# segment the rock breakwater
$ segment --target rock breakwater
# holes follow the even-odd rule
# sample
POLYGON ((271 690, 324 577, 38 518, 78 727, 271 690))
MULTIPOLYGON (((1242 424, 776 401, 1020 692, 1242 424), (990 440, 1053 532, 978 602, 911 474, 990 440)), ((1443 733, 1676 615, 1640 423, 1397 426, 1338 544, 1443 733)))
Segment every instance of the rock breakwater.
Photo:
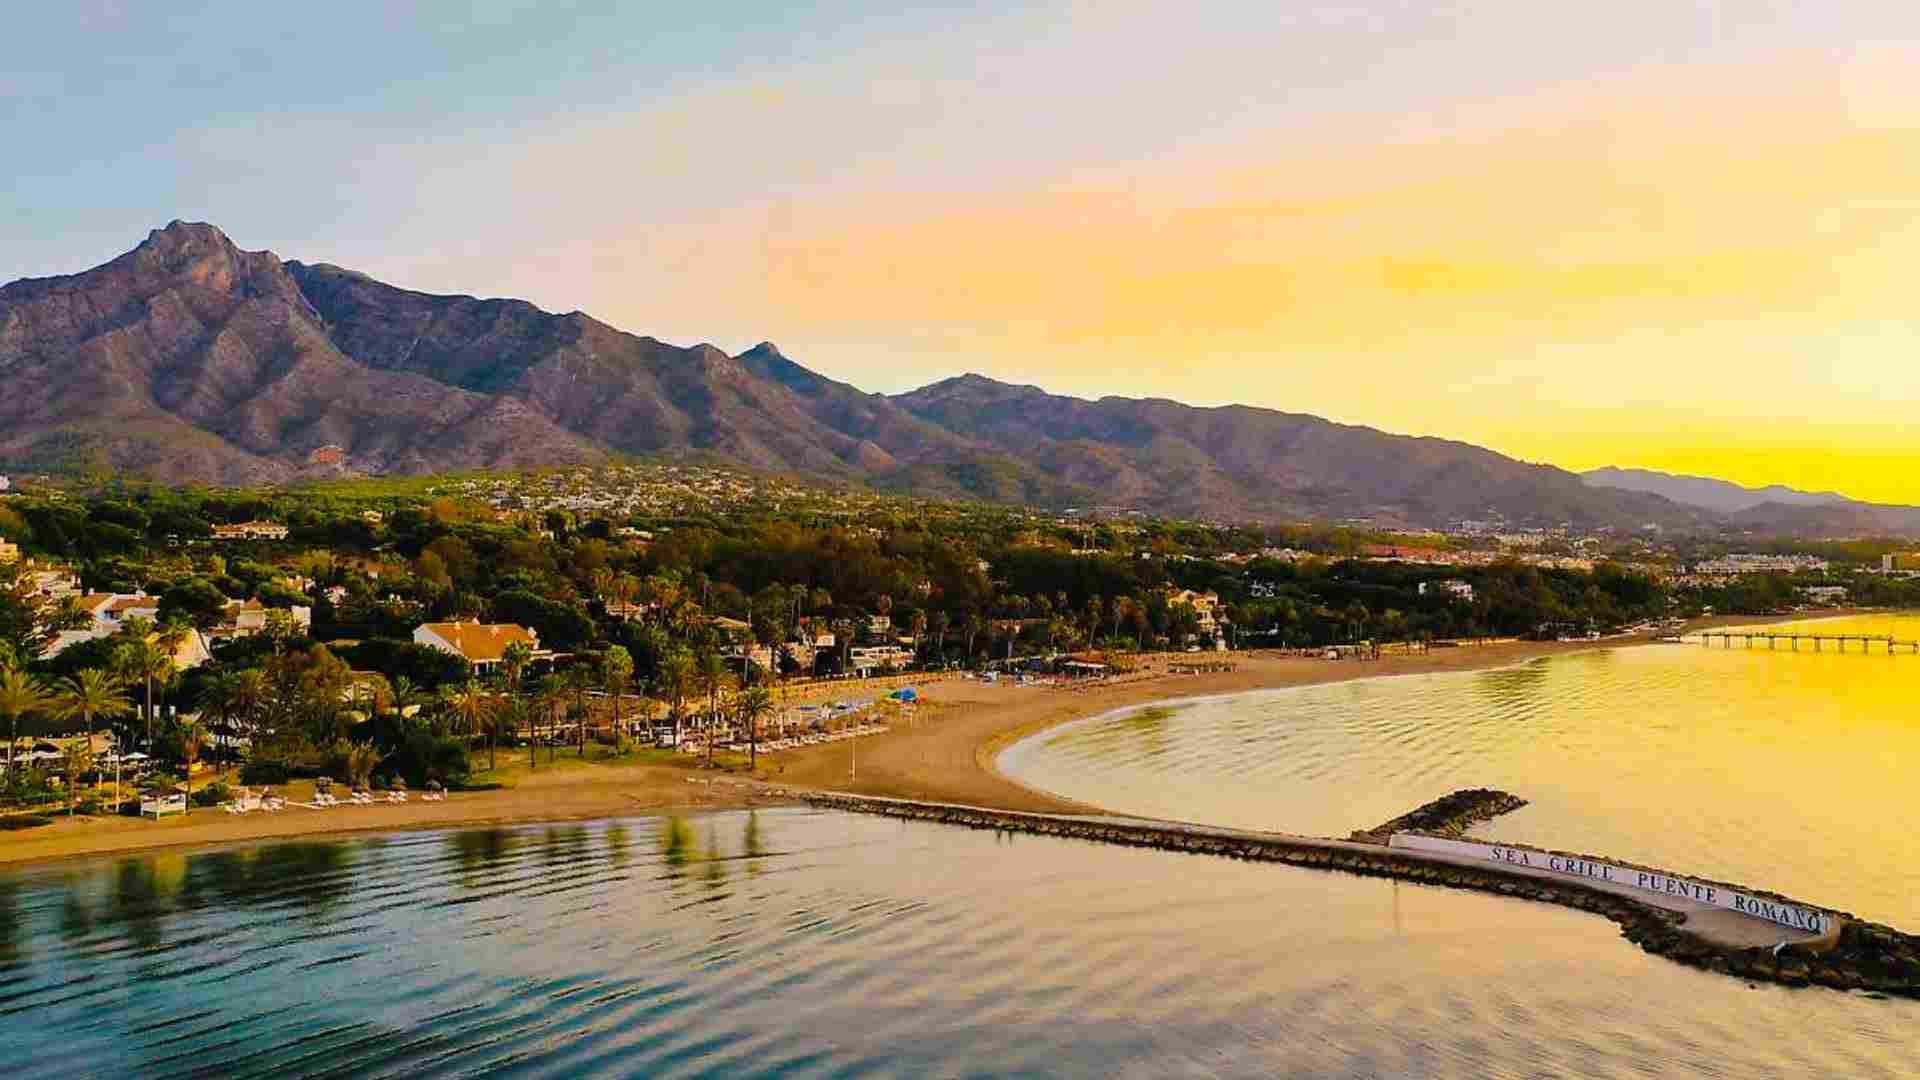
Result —
POLYGON ((1544 879, 1494 865, 1466 864, 1368 843, 1254 832, 1119 817, 1051 815, 823 792, 790 793, 817 807, 970 827, 1286 864, 1477 891, 1559 905, 1605 916, 1620 926, 1623 936, 1645 950, 1680 963, 1733 976, 1791 986, 1819 986, 1920 998, 1920 938, 1882 925, 1862 923, 1843 915, 1837 932, 1824 941, 1762 946, 1730 944, 1688 928, 1688 915, 1575 879, 1544 879))
POLYGON ((1372 829, 1352 834, 1351 840, 1385 845, 1394 832, 1414 832, 1447 838, 1459 838, 1474 826, 1527 805, 1527 799, 1495 789, 1473 788, 1459 790, 1438 798, 1372 829))

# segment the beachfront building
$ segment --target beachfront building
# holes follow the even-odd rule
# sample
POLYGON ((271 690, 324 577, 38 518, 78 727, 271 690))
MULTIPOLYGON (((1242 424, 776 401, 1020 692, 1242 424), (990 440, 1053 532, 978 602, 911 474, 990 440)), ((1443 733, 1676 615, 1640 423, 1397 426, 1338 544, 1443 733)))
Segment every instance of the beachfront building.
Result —
POLYGON ((1186 589, 1169 589, 1165 595, 1169 608, 1190 607, 1194 613, 1196 627, 1200 636, 1217 649, 1225 649, 1225 641, 1218 594, 1213 592, 1198 592, 1186 589))
POLYGON ((412 635, 414 642, 464 657, 478 673, 491 670, 499 665, 508 647, 516 642, 524 645, 537 657, 549 657, 551 652, 541 649, 537 635, 533 630, 514 624, 484 624, 473 621, 462 622, 428 623, 416 628, 412 635))
POLYGON ((880 670, 900 670, 910 665, 913 659, 913 652, 895 645, 855 646, 849 649, 849 668, 863 677, 880 670))

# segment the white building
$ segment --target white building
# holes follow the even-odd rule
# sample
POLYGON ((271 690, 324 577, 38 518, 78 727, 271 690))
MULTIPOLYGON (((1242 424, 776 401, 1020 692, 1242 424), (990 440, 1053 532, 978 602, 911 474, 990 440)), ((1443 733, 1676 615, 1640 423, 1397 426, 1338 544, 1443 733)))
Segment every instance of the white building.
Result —
POLYGON ((881 669, 902 669, 913 661, 913 654, 908 650, 895 645, 879 646, 856 646, 849 649, 849 667, 862 675, 881 669))
POLYGON ((1474 589, 1470 583, 1459 579, 1448 579, 1437 581, 1426 581, 1418 584, 1418 595, 1447 595, 1469 602, 1474 599, 1474 589))

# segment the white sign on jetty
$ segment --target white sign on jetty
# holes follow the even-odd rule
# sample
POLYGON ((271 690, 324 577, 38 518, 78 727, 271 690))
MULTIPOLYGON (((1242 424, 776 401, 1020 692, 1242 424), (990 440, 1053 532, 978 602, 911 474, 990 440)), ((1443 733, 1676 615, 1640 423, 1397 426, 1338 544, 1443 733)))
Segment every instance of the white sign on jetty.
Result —
POLYGON ((1723 886, 1681 878, 1664 873, 1532 849, 1440 838, 1397 832, 1389 838, 1389 847, 1454 856, 1531 868, 1563 876, 1599 880, 1642 891, 1685 898, 1816 935, 1827 933, 1832 917, 1823 911, 1751 895, 1723 886))

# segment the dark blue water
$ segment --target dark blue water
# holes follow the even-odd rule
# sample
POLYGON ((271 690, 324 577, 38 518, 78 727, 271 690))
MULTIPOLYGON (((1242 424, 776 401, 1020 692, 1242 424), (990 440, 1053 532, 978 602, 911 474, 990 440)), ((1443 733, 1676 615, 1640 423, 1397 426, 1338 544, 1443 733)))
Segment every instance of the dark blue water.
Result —
POLYGON ((783 810, 500 830, 439 832, 76 863, 0 876, 0 1034, 9 1076, 1000 1076, 1915 1076, 1920 1005, 1830 992, 1758 988, 1646 957, 1597 917, 1516 901, 1283 867, 811 811, 783 810))

